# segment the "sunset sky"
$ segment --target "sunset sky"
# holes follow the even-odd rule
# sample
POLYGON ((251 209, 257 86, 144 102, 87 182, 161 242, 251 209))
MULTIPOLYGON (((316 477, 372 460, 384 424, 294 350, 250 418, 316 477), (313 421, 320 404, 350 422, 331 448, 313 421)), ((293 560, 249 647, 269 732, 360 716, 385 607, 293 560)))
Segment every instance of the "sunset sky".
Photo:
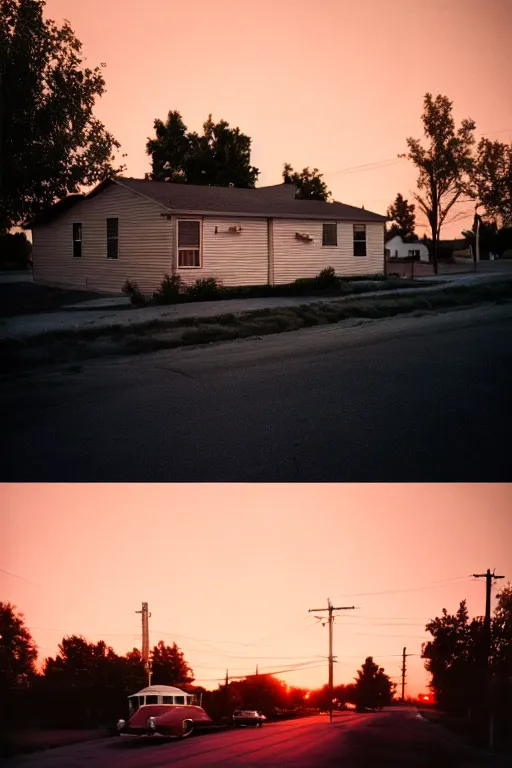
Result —
MULTIPOLYGON (((406 136, 422 137, 421 113, 424 93, 443 94, 453 100, 456 120, 471 116, 477 123, 477 135, 512 142, 512 101, 510 95, 512 3, 508 0, 296 0, 226 0, 186 2, 175 0, 145 0, 144 4, 120 0, 46 0, 46 15, 60 23, 67 17, 83 45, 88 67, 106 62, 107 92, 97 105, 96 114, 120 142, 127 155, 127 175, 141 177, 151 168, 144 149, 156 117, 164 119, 170 109, 180 111, 189 130, 200 130, 209 112, 252 137, 252 162, 261 170, 258 185, 279 184, 284 161, 298 168, 319 167, 336 200, 384 213, 398 192, 411 199, 417 175, 411 163, 396 156, 406 151, 406 136)), ((468 218, 446 225, 443 235, 455 238, 471 221, 471 205, 457 208, 468 212, 468 218)), ((418 235, 425 233, 425 226, 417 226, 418 235)))
POLYGON ((192 666, 198 683, 213 689, 227 668, 232 676, 253 672, 257 663, 260 671, 279 671, 291 665, 310 663, 308 668, 278 675, 290 684, 316 688, 327 682, 328 631, 307 610, 325 607, 329 596, 336 606, 357 606, 336 619, 334 641, 335 683, 350 682, 365 657, 372 654, 398 683, 403 645, 407 647, 410 695, 424 691, 428 680, 420 655, 425 623, 443 610, 456 611, 460 600, 467 597, 470 615, 484 614, 485 584, 469 576, 492 568, 505 577, 500 586, 512 579, 512 487, 505 485, 204 485, 0 485, 0 599, 13 602, 24 615, 43 656, 54 655, 64 634, 82 634, 93 642, 102 638, 120 654, 140 644, 140 616, 135 613, 145 600, 150 604, 150 643, 176 641, 192 666))

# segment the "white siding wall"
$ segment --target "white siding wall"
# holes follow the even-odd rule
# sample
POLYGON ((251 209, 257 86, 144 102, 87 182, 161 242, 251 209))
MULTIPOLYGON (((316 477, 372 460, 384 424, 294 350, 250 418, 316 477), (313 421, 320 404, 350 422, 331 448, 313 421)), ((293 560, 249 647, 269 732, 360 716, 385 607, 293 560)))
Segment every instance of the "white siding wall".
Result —
POLYGON ((159 214, 164 210, 152 202, 116 185, 108 187, 96 196, 82 201, 53 221, 33 229, 33 249, 34 281, 43 283, 116 293, 120 293, 126 278, 135 281, 143 292, 152 292, 159 285, 166 272, 170 274, 173 242, 173 223, 159 214), (119 259, 106 259, 106 220, 110 217, 117 217, 119 221, 119 259), (73 222, 82 222, 82 258, 73 258, 72 227, 73 222))
POLYGON ((185 283, 189 284, 200 278, 215 277, 226 286, 253 285, 266 284, 268 280, 268 240, 266 219, 230 219, 207 217, 202 221, 202 268, 182 268, 177 270, 185 283), (237 234, 229 233, 229 226, 241 225, 242 231, 237 234))
POLYGON ((332 266, 338 275, 357 275, 382 273, 384 268, 384 223, 366 223, 367 257, 353 257, 353 224, 339 221, 337 229, 337 246, 322 246, 322 221, 310 221, 274 219, 274 279, 276 284, 291 282, 298 278, 315 276, 324 268, 332 266), (314 242, 299 241, 295 236, 296 232, 308 233, 314 238, 314 242))

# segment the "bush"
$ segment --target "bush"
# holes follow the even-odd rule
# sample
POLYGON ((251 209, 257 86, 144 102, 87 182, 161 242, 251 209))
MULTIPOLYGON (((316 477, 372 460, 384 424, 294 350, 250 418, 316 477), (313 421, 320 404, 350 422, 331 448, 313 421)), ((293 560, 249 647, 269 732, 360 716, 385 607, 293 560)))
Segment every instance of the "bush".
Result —
POLYGON ((14 234, 8 233, 0 234, 0 269, 26 269, 32 266, 32 245, 24 232, 19 232, 14 234))
POLYGON ((322 288, 337 287, 339 283, 339 281, 336 275, 334 267, 327 267, 320 272, 315 278, 315 282, 317 286, 322 288))
POLYGON ((197 300, 204 300, 220 298, 220 294, 223 292, 222 283, 212 276, 207 278, 201 278, 197 280, 191 285, 186 288, 187 295, 197 300))
POLYGON ((179 302, 181 296, 183 292, 183 284, 182 277, 179 275, 170 276, 166 274, 158 290, 153 295, 153 299, 160 304, 171 304, 179 302))
POLYGON ((137 283, 131 281, 127 279, 121 291, 126 295, 130 297, 131 304, 135 306, 143 306, 146 302, 145 298, 138 286, 137 283))

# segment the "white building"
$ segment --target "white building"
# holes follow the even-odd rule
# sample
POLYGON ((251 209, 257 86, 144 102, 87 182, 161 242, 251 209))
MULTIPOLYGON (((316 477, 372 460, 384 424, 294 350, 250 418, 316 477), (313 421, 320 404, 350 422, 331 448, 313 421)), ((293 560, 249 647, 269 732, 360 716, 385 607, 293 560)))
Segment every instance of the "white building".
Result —
POLYGON ((295 186, 286 184, 253 189, 224 188, 178 184, 126 178, 116 178, 100 183, 89 195, 69 195, 26 226, 32 230, 34 281, 53 285, 120 293, 126 279, 136 282, 143 293, 150 293, 158 287, 166 274, 180 275, 186 284, 201 278, 214 277, 227 286, 234 286, 289 283, 299 278, 314 277, 325 267, 333 267, 339 276, 370 275, 384 272, 384 227, 387 217, 366 210, 339 203, 295 199, 295 186))
POLYGON ((428 248, 423 242, 417 241, 410 243, 404 243, 401 237, 397 235, 386 242, 385 247, 386 253, 389 258, 397 258, 401 259, 412 258, 424 262, 429 262, 430 258, 428 248))

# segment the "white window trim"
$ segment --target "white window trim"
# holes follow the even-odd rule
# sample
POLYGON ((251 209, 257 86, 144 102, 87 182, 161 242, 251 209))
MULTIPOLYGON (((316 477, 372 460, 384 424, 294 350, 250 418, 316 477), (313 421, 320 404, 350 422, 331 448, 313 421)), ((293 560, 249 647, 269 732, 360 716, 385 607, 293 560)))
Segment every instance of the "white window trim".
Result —
POLYGON ((118 261, 120 257, 120 238, 119 233, 120 229, 119 224, 119 216, 107 216, 105 221, 106 231, 106 259, 109 261, 118 261), (109 219, 113 219, 117 220, 117 234, 116 238, 108 236, 108 225, 107 223, 109 219), (116 240, 117 242, 116 257, 111 257, 108 255, 109 251, 108 245, 110 240, 116 240))
POLYGON ((352 230, 353 236, 353 246, 352 250, 353 254, 353 258, 358 258, 356 259, 364 258, 368 258, 368 251, 367 230, 367 226, 365 223, 361 224, 362 223, 353 224, 352 230), (357 242, 362 244, 363 240, 356 240, 355 235, 356 231, 356 227, 364 227, 364 232, 365 236, 364 240, 365 246, 365 255, 355 255, 355 243, 357 242))
POLYGON ((338 246, 338 222, 334 222, 331 221, 327 222, 322 222, 322 247, 333 248, 337 248, 338 246), (324 226, 326 224, 335 226, 336 242, 335 244, 324 244, 323 240, 324 226))
POLYGON ((183 219, 176 219, 176 251, 177 267, 178 271, 185 270, 199 270, 203 268, 203 223, 201 218, 189 218, 183 219), (179 226, 181 221, 185 222, 196 221, 200 224, 199 233, 199 248, 181 247, 179 245, 179 226), (199 266, 180 266, 180 251, 189 251, 192 250, 199 250, 199 266))
POLYGON ((75 259, 79 259, 83 257, 83 222, 72 222, 72 257, 75 259), (76 242, 80 242, 80 256, 75 256, 75 252, 74 243, 76 242), (75 238, 75 225, 80 225, 80 238, 75 238))

